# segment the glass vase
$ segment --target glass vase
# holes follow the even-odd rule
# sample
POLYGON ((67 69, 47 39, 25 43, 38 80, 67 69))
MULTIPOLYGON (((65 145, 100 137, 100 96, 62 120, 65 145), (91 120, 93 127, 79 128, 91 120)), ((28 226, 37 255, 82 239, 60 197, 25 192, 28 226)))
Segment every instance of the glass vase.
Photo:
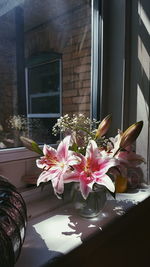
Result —
POLYGON ((100 187, 93 191, 89 193, 87 199, 84 199, 81 193, 79 186, 77 183, 73 185, 72 192, 72 196, 74 207, 78 214, 83 217, 88 218, 92 218, 97 216, 102 212, 102 208, 103 209, 107 199, 106 196, 106 191, 104 187, 100 187))

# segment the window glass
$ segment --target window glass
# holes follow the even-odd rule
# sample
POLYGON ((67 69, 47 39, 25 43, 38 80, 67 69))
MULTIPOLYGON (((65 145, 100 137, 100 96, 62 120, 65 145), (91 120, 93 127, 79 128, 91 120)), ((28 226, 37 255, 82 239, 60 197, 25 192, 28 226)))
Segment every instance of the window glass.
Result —
POLYGON ((82 113, 86 116, 90 116, 91 68, 91 0, 59 0, 55 1, 51 0, 18 0, 20 1, 11 0, 9 4, 4 1, 0 12, 0 93, 0 149, 22 146, 20 139, 21 135, 32 138, 39 143, 55 143, 58 137, 52 136, 52 127, 60 116, 67 114, 71 116, 78 113, 82 113))

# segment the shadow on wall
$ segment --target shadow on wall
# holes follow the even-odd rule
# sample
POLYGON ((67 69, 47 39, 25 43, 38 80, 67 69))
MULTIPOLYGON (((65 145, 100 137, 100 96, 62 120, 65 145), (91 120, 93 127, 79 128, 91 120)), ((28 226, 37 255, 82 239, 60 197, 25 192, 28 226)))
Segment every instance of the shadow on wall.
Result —
POLYGON ((149 1, 145 0, 140 1, 133 1, 132 12, 133 12, 132 17, 132 40, 131 46, 132 44, 131 67, 131 75, 130 106, 131 111, 130 114, 130 120, 135 121, 138 116, 142 116, 143 111, 147 121, 149 118, 149 108, 150 96, 149 92, 150 70, 150 40, 149 36, 150 32, 150 5, 149 1), (138 105, 142 105, 138 112, 138 105), (134 107, 133 105, 134 102, 134 107))
POLYGON ((146 163, 143 167, 143 171, 145 178, 146 182, 150 183, 149 176, 149 148, 150 150, 149 137, 150 130, 149 117, 150 93, 150 40, 149 36, 150 32, 150 2, 147 0, 140 0, 138 1, 132 1, 132 30, 131 35, 132 33, 131 44, 132 48, 131 49, 131 64, 130 87, 130 92, 129 97, 130 101, 129 114, 129 120, 130 122, 143 120, 144 126, 140 136, 137 143, 137 153, 140 153, 145 159, 146 163))

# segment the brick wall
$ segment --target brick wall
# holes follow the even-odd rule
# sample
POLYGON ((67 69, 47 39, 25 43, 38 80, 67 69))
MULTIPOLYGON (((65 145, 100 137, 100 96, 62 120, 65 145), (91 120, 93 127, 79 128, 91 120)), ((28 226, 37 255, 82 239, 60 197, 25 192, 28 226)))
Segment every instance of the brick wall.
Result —
POLYGON ((30 31, 26 31, 25 38, 25 50, 26 58, 30 58, 30 56, 38 54, 40 52, 48 52, 52 51, 62 53, 62 110, 63 114, 69 113, 70 115, 74 113, 80 112, 84 113, 89 116, 90 110, 90 80, 91 58, 91 8, 87 2, 79 1, 72 0, 72 6, 74 6, 69 13, 65 13, 57 18, 57 17, 51 20, 46 23, 44 23, 30 31))
POLYGON ((17 91, 16 70, 16 54, 15 45, 14 41, 4 39, 6 40, 1 40, 0 51, 0 115, 1 113, 0 120, 0 128, 1 126, 0 135, 0 149, 4 146, 8 147, 17 146, 18 142, 15 141, 16 137, 14 132, 9 126, 9 121, 10 117, 17 113, 17 91))
POLYGON ((7 132, 8 128, 8 126, 6 122, 10 116, 14 114, 14 113, 17 109, 17 104, 16 83, 16 49, 15 45, 14 26, 15 28, 14 21, 14 12, 10 12, 9 15, 2 16, 0 19, 0 35, 1 39, 0 44, 0 115, 1 113, 0 120, 0 124, 5 132, 7 132))
POLYGON ((14 64, 15 66, 15 51, 11 48, 13 47, 13 43, 11 41, 7 40, 1 40, 0 51, 0 98, 0 114, 4 114, 1 117, 1 122, 4 128, 5 126, 5 125, 4 121, 8 119, 9 116, 13 114, 13 110, 15 103, 15 98, 13 102, 14 95, 13 92, 16 85, 16 80, 15 69, 14 64))

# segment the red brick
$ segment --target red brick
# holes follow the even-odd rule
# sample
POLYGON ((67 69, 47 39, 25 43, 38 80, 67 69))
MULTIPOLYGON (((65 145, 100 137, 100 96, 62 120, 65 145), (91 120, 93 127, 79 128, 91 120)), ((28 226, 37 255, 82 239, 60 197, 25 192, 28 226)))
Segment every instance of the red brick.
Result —
POLYGON ((73 81, 78 81, 79 79, 79 74, 75 73, 71 74, 73 75, 67 75, 69 74, 63 75, 63 81, 64 87, 66 83, 75 82, 73 81))
POLYGON ((78 82, 74 82, 74 87, 75 89, 82 88, 83 84, 82 85, 82 81, 76 81, 78 82))
POLYGON ((63 104, 72 104, 72 97, 64 97, 63 100, 63 104))
POLYGON ((72 36, 77 35, 82 33, 83 34, 85 30, 85 26, 81 26, 81 25, 80 23, 79 27, 75 27, 77 26, 74 24, 74 28, 72 30, 72 36))
POLYGON ((83 72, 79 73, 79 80, 90 80, 91 78, 91 72, 83 72))
POLYGON ((80 51, 77 51, 72 54, 72 59, 80 57, 90 56, 91 52, 90 46, 89 48, 84 49, 80 51))
MULTIPOLYGON (((78 31, 77 33, 72 36, 72 42, 75 42, 82 39, 83 35, 83 32, 78 31)), ((86 40, 90 39, 91 41, 91 32, 90 31, 92 30, 88 29, 88 31, 86 33, 86 40)))
POLYGON ((84 97, 79 96, 77 97, 72 97, 72 102, 77 104, 88 103, 89 101, 89 96, 82 96, 84 97))
POLYGON ((81 65, 75 68, 75 71, 76 73, 87 72, 91 70, 91 65, 89 64, 84 64, 86 65, 81 65))
POLYGON ((90 89, 91 85, 91 81, 89 80, 84 80, 83 83, 83 87, 89 87, 90 89))
POLYGON ((90 110, 90 103, 87 103, 79 105, 79 109, 81 112, 85 111, 90 110))
POLYGON ((71 53, 69 54, 68 52, 67 54, 63 54, 63 62, 68 61, 70 61, 72 58, 72 54, 71 53))
POLYGON ((63 97, 66 97, 77 96, 78 91, 76 90, 64 90, 63 93, 63 97))
POLYGON ((81 57, 80 60, 80 64, 90 64, 91 66, 91 56, 86 56, 88 57, 81 57))
POLYGON ((72 104, 71 106, 70 104, 68 105, 63 106, 63 112, 66 111, 64 112, 73 111, 77 110, 78 105, 73 104, 75 105, 72 104))
POLYGON ((79 93, 80 97, 82 95, 90 95, 90 88, 81 88, 83 89, 79 89, 79 93))
POLYGON ((70 79, 70 81, 63 83, 63 91, 67 91, 74 90, 74 81, 73 83, 70 79))

